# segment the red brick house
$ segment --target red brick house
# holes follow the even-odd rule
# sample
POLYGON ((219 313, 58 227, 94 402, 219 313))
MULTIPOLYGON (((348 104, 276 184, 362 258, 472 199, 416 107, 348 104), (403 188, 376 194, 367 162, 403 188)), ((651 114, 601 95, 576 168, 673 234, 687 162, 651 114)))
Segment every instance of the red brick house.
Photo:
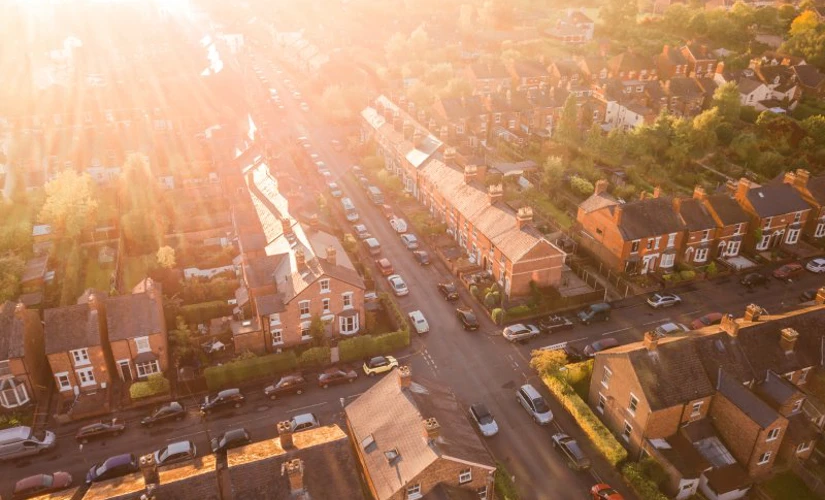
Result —
POLYGON ((511 75, 503 63, 498 61, 490 64, 481 63, 481 62, 473 64, 467 66, 466 73, 475 94, 484 95, 503 91, 510 88, 511 84, 511 75))
POLYGON ((0 408, 0 413, 24 406, 36 400, 37 386, 47 386, 49 376, 44 350, 43 328, 37 311, 27 309, 24 305, 7 301, 0 305, 0 408))
POLYGON ((685 225, 687 233, 684 242, 684 252, 681 257, 682 262, 697 266, 705 265, 713 257, 718 229, 716 222, 702 201, 695 198, 684 199, 673 198, 674 208, 685 225))
POLYGON ((741 178, 738 183, 729 181, 727 186, 728 190, 751 218, 751 233, 748 244, 757 251, 763 251, 780 246, 790 250, 797 244, 811 212, 811 208, 793 187, 784 183, 769 184, 761 186, 745 178, 741 178))
POLYGON ((693 198, 702 201, 705 208, 714 220, 717 228, 714 253, 710 257, 719 258, 726 258, 738 256, 742 246, 742 241, 748 235, 750 217, 732 197, 724 193, 720 194, 707 195, 704 189, 698 186, 694 190, 693 198))
POLYGON ((511 61, 506 66, 514 83, 513 90, 519 92, 529 90, 536 90, 550 84, 550 73, 548 72, 547 65, 539 61, 511 61))
POLYGON ((660 79, 665 80, 675 77, 684 77, 688 75, 688 62, 681 51, 668 45, 664 45, 662 52, 656 58, 658 72, 660 79))
POLYGON ((808 238, 815 239, 820 239, 825 237, 825 176, 819 176, 811 178, 810 173, 806 170, 802 169, 798 169, 794 172, 789 172, 785 173, 782 182, 793 187, 811 208, 811 212, 804 227, 804 233, 808 238))
POLYGON ((494 480, 495 462, 484 444, 474 431, 454 395, 446 388, 431 382, 421 380, 413 381, 408 367, 402 367, 388 375, 345 407, 346 420, 368 488, 375 500, 405 500, 433 496, 444 488, 454 490, 467 497, 494 499, 494 480))
POLYGON ((480 140, 484 140, 488 137, 490 117, 490 113, 483 99, 477 95, 468 97, 450 98, 437 99, 432 106, 432 117, 429 124, 429 129, 437 132, 440 140, 447 142, 456 146, 460 146, 469 141, 468 137, 474 137, 480 140))
POLYGON ((706 45, 694 43, 689 43, 680 49, 681 52, 687 62, 687 76, 698 78, 713 76, 717 68, 718 59, 706 45))
POLYGON ((639 81, 656 80, 658 77, 658 71, 653 59, 628 50, 608 60, 607 64, 608 74, 608 78, 613 78, 621 80, 622 82, 631 81, 639 81))

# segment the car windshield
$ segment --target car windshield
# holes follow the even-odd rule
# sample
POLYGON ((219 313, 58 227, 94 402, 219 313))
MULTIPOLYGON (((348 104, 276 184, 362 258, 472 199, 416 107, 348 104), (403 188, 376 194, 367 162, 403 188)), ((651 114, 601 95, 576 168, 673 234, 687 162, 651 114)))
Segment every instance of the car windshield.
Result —
POLYGON ((549 411, 549 407, 546 402, 543 398, 537 398, 533 400, 533 401, 536 411, 540 413, 544 413, 548 411, 549 411))
POLYGON ((53 484, 54 480, 54 476, 53 476, 49 474, 45 474, 41 476, 42 480, 42 486, 47 487, 51 487, 53 484))
POLYGON ((485 425, 493 422, 493 419, 490 413, 485 409, 487 408, 475 408, 474 411, 480 423, 485 425))
POLYGON ((107 462, 105 462, 99 466, 95 471, 95 475, 99 477, 106 473, 108 469, 107 464, 107 462))
POLYGON ((450 283, 443 285, 446 292, 452 292, 456 291, 456 288, 454 284, 450 283))
POLYGON ((165 461, 168 457, 169 455, 169 451, 168 446, 166 449, 165 447, 159 455, 159 461, 161 462, 165 461))

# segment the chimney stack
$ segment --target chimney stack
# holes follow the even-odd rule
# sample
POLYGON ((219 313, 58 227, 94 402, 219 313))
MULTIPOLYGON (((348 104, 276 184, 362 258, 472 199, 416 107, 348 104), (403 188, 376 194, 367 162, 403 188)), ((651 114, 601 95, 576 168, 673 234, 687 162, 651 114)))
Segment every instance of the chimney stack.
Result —
POLYGON ((661 189, 659 185, 655 186, 653 193, 653 198, 659 198, 661 194, 661 189))
POLYGON ((428 128, 431 130, 436 130, 437 128, 437 123, 435 119, 433 118, 431 118, 428 123, 428 128))
POLYGON ((426 118, 426 112, 422 109, 423 110, 419 110, 417 114, 417 121, 422 124, 425 122, 426 118))
POLYGON ((806 187, 810 177, 810 171, 803 169, 797 169, 796 172, 794 182, 794 187, 802 189, 806 187))
POLYGON ((649 332, 644 333, 643 343, 644 347, 650 352, 656 351, 659 337, 653 332, 649 332))
POLYGON ((305 254, 303 250, 299 248, 299 249, 295 251, 295 255, 296 265, 299 269, 305 266, 306 262, 305 258, 305 254))
POLYGON ((456 155, 456 149, 452 147, 449 147, 444 150, 443 159, 444 157, 444 163, 449 166, 453 165, 455 163, 456 155))
POLYGON ((304 492, 303 475, 304 468, 303 461, 298 458, 285 462, 282 466, 282 476, 285 471, 289 481, 291 495, 296 495, 304 492))
POLYGON ((763 309, 759 306, 754 304, 749 304, 746 308, 743 320, 750 322, 757 322, 759 319, 763 309))
POLYGON ((533 216, 533 212, 532 208, 528 207, 522 207, 518 209, 516 217, 517 227, 518 229, 522 229, 528 224, 532 222, 533 216))
POLYGON ((399 379, 399 385, 402 389, 405 388, 409 388, 411 384, 411 368, 407 365, 403 365, 405 366, 400 366, 397 370, 398 375, 399 379))
POLYGON ((798 332, 792 328, 786 328, 781 330, 780 335, 780 345, 786 354, 793 352, 796 343, 799 336, 798 332))
POLYGON ((488 186, 488 199, 490 204, 493 205, 498 202, 503 200, 503 187, 501 184, 499 184, 488 186))
POLYGON ((393 117, 393 126, 395 131, 398 132, 403 133, 403 123, 404 121, 400 114, 394 114, 393 117))
POLYGON ((291 424, 289 421, 283 421, 278 423, 277 423, 276 427, 280 441, 281 447, 282 449, 286 450, 290 449, 294 447, 293 438, 293 434, 291 424))
POLYGON ((403 134, 405 139, 409 141, 413 139, 413 137, 415 129, 411 122, 407 120, 404 120, 403 125, 403 134))
POLYGON ((672 200, 673 207, 675 212, 680 214, 682 199, 678 197, 674 197, 672 200))
POLYGON ((440 434, 440 425, 434 417, 432 417, 423 420, 425 435, 428 440, 434 440, 438 438, 440 434))
POLYGON ((698 185, 694 187, 693 197, 694 199, 702 201, 706 199, 707 195, 703 187, 698 185))
POLYGON ((477 167, 473 165, 468 165, 464 167, 464 180, 465 184, 470 184, 476 180, 477 174, 477 167))
POLYGON ((336 253, 337 253, 336 249, 332 246, 328 246, 326 249, 326 259, 328 263, 332 265, 336 265, 336 253))
POLYGON ((151 484, 153 486, 159 485, 159 477, 157 465, 153 454, 142 455, 139 460, 139 468, 143 476, 145 485, 149 488, 151 484))
POLYGON ((280 220, 282 228, 282 232, 286 235, 288 235, 292 233, 293 232, 291 222, 289 218, 287 217, 281 217, 280 220))
POLYGON ((732 314, 725 314, 722 319, 720 325, 723 331, 724 331, 730 336, 734 338, 738 336, 739 327, 738 323, 732 314))
POLYGON ((439 138, 443 141, 446 140, 449 134, 449 128, 445 125, 440 128, 439 134, 439 138))
POLYGON ((601 179, 596 182, 594 190, 594 195, 599 195, 606 192, 608 187, 609 183, 606 179, 601 179))
POLYGON ((745 200, 747 193, 751 188, 751 183, 746 177, 740 178, 736 187, 736 191, 735 198, 738 200, 745 200))
POLYGON ((815 300, 815 301, 817 305, 821 305, 825 304, 825 287, 821 287, 817 290, 817 294, 815 300))
POLYGON ((96 293, 91 293, 88 298, 88 305, 89 309, 100 312, 102 312, 102 301, 96 293))
POLYGON ((645 199, 647 194, 646 191, 642 190, 639 195, 639 200, 641 201, 645 199))
POLYGON ((426 136, 425 135, 420 129, 416 129, 413 134, 413 144, 415 148, 419 149, 423 146, 424 140, 426 136))
POLYGON ((615 223, 618 227, 621 223, 623 214, 623 208, 622 204, 618 204, 614 206, 614 215, 615 223))

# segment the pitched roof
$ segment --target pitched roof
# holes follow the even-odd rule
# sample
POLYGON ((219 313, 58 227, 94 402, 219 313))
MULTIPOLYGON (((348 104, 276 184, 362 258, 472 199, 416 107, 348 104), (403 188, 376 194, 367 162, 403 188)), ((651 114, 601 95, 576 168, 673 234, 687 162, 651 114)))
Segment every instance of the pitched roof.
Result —
POLYGON ((146 336, 156 333, 163 333, 165 326, 162 307, 160 303, 160 292, 154 293, 147 292, 109 297, 105 302, 106 315, 107 319, 108 337, 110 341, 123 340, 146 336))
POLYGON ((101 341, 98 320, 98 312, 92 309, 88 303, 84 303, 51 309, 47 309, 44 313, 45 354, 65 352, 69 350, 101 345, 101 341))
POLYGON ((603 193, 595 194, 595 193, 580 203, 578 207, 586 213, 588 213, 610 206, 617 204, 618 202, 613 196, 605 192, 603 193))
POLYGON ((24 324, 15 315, 16 304, 10 301, 7 301, 0 306, 0 361, 7 360, 14 358, 21 358, 25 355, 24 348, 24 324))
POLYGON ((716 467, 705 473, 710 488, 719 495, 739 489, 749 488, 752 482, 746 470, 738 463, 734 463, 723 467, 716 467))
POLYGON ((622 209, 622 215, 619 225, 620 232, 625 240, 632 240, 682 231, 685 227, 677 215, 669 198, 660 197, 634 201, 629 203, 613 205, 607 208, 614 215, 616 210, 622 209))
POLYGON ((513 66, 514 72, 520 77, 541 77, 549 75, 546 65, 538 61, 516 61, 513 66))
POLYGON ((811 88, 818 88, 825 80, 825 74, 821 73, 815 66, 805 64, 803 65, 796 65, 792 67, 797 76, 798 79, 802 85, 811 88))
POLYGON ((684 223, 689 231, 695 231, 715 228, 716 224, 713 218, 703 203, 699 200, 691 198, 682 200, 679 206, 679 213, 684 223))
POLYGON ((274 284, 276 270, 284 259, 288 259, 288 254, 279 254, 275 255, 267 255, 246 260, 245 275, 248 287, 255 288, 263 287, 274 284))
POLYGON ((750 78, 746 77, 742 77, 738 79, 737 83, 740 94, 745 95, 749 95, 760 87, 764 85, 763 83, 757 80, 750 78))
POLYGON ((707 196, 707 202, 720 219, 724 225, 729 225, 748 222, 751 219, 737 201, 727 194, 715 194, 707 196))
POLYGON ((679 97, 692 98, 698 97, 704 95, 704 91, 695 78, 690 78, 681 77, 670 79, 665 85, 670 95, 679 97))
POLYGON ((682 433, 678 433, 665 439, 649 439, 649 442, 680 472, 686 477, 691 478, 698 478, 700 474, 710 466, 707 460, 698 452, 690 441, 682 433))
POLYGON ((754 422, 763 429, 767 428, 775 422, 781 416, 776 411, 752 392, 740 381, 722 370, 717 385, 717 391, 724 396, 754 422))
POLYGON ((502 202, 491 205, 486 192, 481 185, 464 183, 464 174, 436 159, 428 163, 420 172, 421 176, 433 184, 448 201, 486 237, 511 261, 517 261, 538 245, 545 244, 562 254, 563 252, 546 240, 531 223, 519 230, 516 219, 516 211, 502 202))
POLYGON ((608 61, 608 67, 616 76, 620 72, 639 72, 642 70, 647 70, 653 66, 651 59, 631 51, 626 51, 616 56, 615 56, 608 61))
POLYGON ((757 187, 752 187, 747 193, 747 197, 757 214, 761 217, 765 217, 781 215, 810 209, 810 207, 793 187, 787 184, 781 183, 769 184, 757 187))
POLYGON ((797 388, 790 382, 777 374, 771 370, 768 370, 766 379, 756 386, 756 391, 774 407, 780 406, 789 401, 793 396, 799 392, 797 388))
POLYGON ((465 118, 474 118, 487 112, 481 99, 479 96, 469 96, 471 97, 442 98, 440 101, 442 107, 448 120, 455 120, 465 118))
POLYGON ((429 381, 412 381, 409 388, 400 388, 400 371, 396 370, 382 379, 344 409, 357 447, 361 446, 365 469, 376 491, 378 500, 384 500, 394 495, 410 481, 439 460, 456 460, 494 469, 495 462, 465 416, 455 396, 448 388, 429 381), (431 441, 426 436, 422 420, 435 417, 440 426, 440 435, 431 441))
POLYGON ((815 201, 821 204, 825 204, 825 175, 821 176, 811 177, 808 181, 807 188, 810 193, 815 201))
POLYGON ((504 65, 500 62, 495 62, 491 64, 478 63, 471 65, 470 69, 477 79, 509 79, 510 76, 504 65))

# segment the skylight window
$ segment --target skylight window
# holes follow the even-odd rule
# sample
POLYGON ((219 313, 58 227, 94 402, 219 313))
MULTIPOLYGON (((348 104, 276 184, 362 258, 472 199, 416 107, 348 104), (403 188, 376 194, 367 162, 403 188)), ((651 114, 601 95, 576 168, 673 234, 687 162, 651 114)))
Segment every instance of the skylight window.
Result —
POLYGON ((376 447, 376 443, 372 434, 370 434, 361 441, 361 445, 363 449, 367 452, 369 452, 375 449, 376 447))
POLYGON ((393 449, 383 452, 388 461, 390 465, 395 465, 400 458, 400 454, 398 452, 397 448, 393 448, 393 449))

